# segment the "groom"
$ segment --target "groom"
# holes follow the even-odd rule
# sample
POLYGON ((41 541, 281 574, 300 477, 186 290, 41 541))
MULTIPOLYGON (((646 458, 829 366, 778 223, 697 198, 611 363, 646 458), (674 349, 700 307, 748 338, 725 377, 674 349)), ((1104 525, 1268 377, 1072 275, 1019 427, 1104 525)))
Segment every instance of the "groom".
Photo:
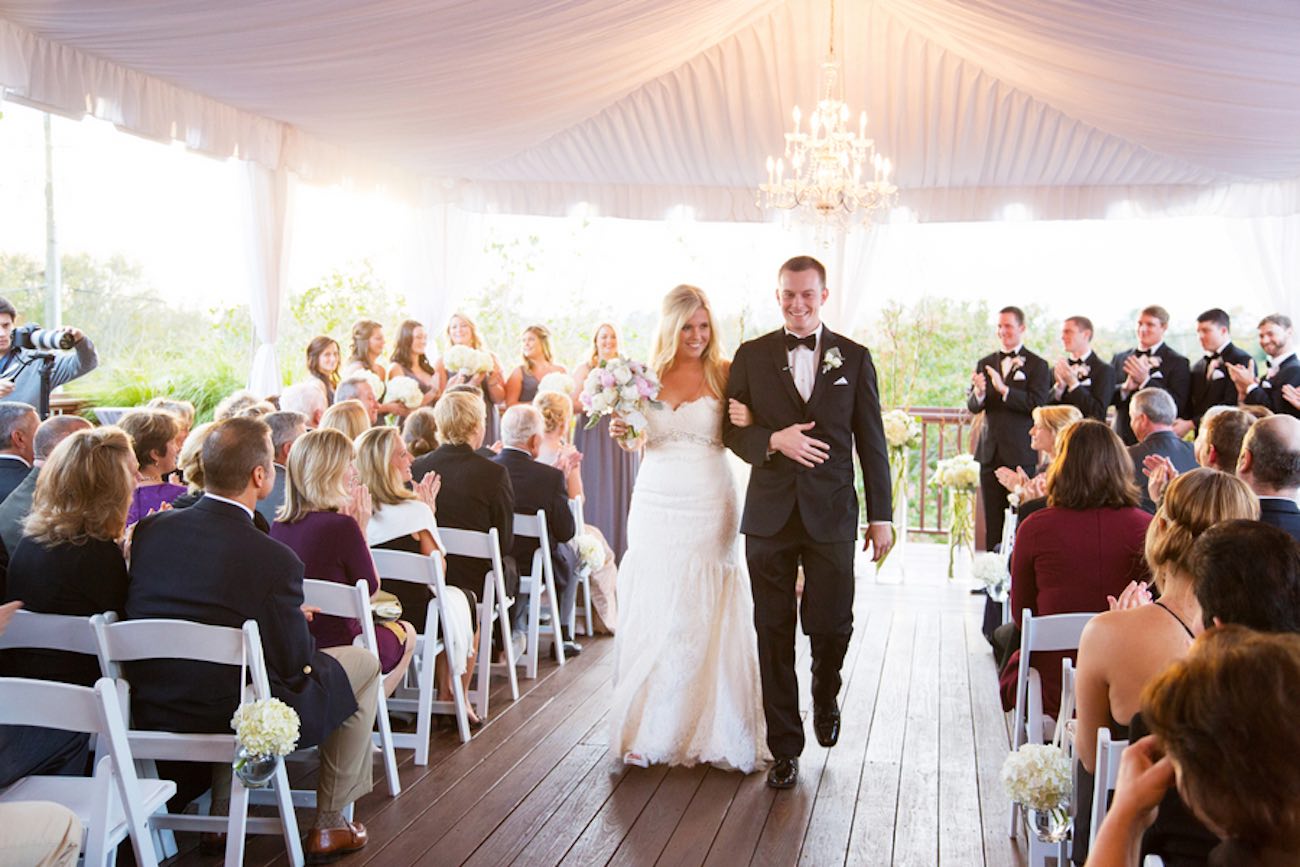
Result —
POLYGON ((800 564, 805 575, 800 616, 812 650, 813 727, 819 743, 827 748, 838 742, 840 670, 853 629, 854 549, 859 520, 852 456, 855 447, 864 472, 869 527, 864 544, 878 561, 892 546, 890 474, 874 367, 868 349, 823 327, 819 312, 828 296, 823 265, 812 257, 798 256, 781 265, 776 295, 785 323, 784 328, 740 345, 733 360, 727 390, 731 405, 749 406, 754 423, 740 428, 724 416, 724 442, 733 452, 752 465, 741 528, 746 537, 746 557, 751 578, 768 744, 775 760, 766 780, 774 789, 794 786, 804 739, 795 669, 796 582, 800 564))

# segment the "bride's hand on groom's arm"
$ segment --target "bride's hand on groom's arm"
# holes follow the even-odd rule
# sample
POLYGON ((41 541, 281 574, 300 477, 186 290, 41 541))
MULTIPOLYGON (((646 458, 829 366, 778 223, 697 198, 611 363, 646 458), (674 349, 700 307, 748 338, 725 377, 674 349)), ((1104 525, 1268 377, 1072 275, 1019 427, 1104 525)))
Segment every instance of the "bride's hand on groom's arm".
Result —
POLYGON ((736 399, 733 398, 728 400, 728 413, 730 422, 735 426, 741 428, 747 428, 754 424, 754 418, 751 410, 747 405, 736 399))
POLYGON ((795 424, 780 430, 773 432, 769 440, 769 449, 774 452, 779 452, 797 463, 810 468, 825 462, 829 453, 829 445, 819 440, 807 436, 804 432, 814 427, 816 422, 795 424))

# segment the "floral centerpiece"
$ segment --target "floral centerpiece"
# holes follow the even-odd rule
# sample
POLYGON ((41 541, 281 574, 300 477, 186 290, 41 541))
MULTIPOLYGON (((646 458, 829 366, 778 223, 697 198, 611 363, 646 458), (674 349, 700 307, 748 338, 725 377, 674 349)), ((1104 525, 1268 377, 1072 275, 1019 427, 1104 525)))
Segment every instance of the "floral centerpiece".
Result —
MULTIPOLYGON (((883 427, 888 449, 889 463, 892 478, 891 501, 895 517, 891 531, 896 542, 900 536, 900 526, 906 531, 908 517, 907 494, 907 481, 911 450, 919 444, 922 429, 919 420, 903 409, 894 409, 882 414, 883 427)), ((893 549, 876 563, 877 573, 893 549)))
POLYGON ((1009 576, 1004 558, 998 554, 990 552, 981 552, 975 556, 973 564, 973 574, 976 580, 986 587, 990 598, 997 602, 1004 602, 1009 586, 1009 576))
POLYGON ((643 433, 648 423, 645 414, 647 407, 660 405, 656 399, 661 385, 654 374, 642 363, 621 357, 603 359, 598 366, 592 369, 583 385, 580 402, 589 416, 586 428, 593 428, 603 416, 611 415, 620 418, 627 424, 628 432, 624 439, 635 439, 643 433))
POLYGON ((1026 744, 1007 756, 1001 771, 1002 782, 1009 798, 1029 811, 1031 827, 1039 838, 1047 842, 1062 842, 1070 831, 1069 800, 1072 782, 1070 761, 1062 749, 1051 744, 1026 744))
POLYGON ((596 537, 588 533, 583 533, 577 536, 576 542, 579 559, 579 570, 581 574, 588 575, 602 568, 605 564, 606 557, 604 547, 596 537))
POLYGON ((272 698, 241 704, 231 721, 240 750, 233 767, 246 788, 259 788, 267 785, 275 771, 276 764, 280 758, 293 752, 299 738, 300 720, 296 711, 280 700, 272 698))
POLYGON ((481 374, 485 374, 491 371, 493 367, 493 361, 490 353, 463 345, 456 345, 451 347, 443 354, 443 364, 449 375, 458 375, 468 378, 481 374))
POLYGON ((423 402, 424 396, 417 381, 413 378, 405 376, 396 376, 387 381, 385 393, 389 402, 399 403, 410 409, 418 408, 423 402))
POLYGON ((970 454, 961 454, 951 458, 938 461, 932 481, 938 487, 948 490, 952 516, 949 531, 949 554, 948 577, 953 578, 958 549, 962 549, 963 561, 968 563, 973 556, 974 536, 974 495, 979 483, 979 465, 970 454))
POLYGON ((556 371, 546 375, 538 382, 537 394, 553 392, 571 396, 576 389, 576 384, 572 377, 566 373, 556 371))

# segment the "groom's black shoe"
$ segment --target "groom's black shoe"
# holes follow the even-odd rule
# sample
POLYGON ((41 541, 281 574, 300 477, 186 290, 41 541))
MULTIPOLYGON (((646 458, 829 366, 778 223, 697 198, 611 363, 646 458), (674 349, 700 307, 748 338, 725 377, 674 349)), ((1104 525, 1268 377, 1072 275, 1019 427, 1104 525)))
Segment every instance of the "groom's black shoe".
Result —
POLYGON ((828 703, 824 704, 814 703, 813 716, 813 726, 816 737, 820 745, 828 748, 836 745, 840 733, 841 715, 837 702, 833 699, 828 703))
POLYGON ((798 777, 798 760, 796 756, 791 758, 777 758, 769 769, 767 776, 767 786, 777 789, 790 789, 796 784, 798 777))

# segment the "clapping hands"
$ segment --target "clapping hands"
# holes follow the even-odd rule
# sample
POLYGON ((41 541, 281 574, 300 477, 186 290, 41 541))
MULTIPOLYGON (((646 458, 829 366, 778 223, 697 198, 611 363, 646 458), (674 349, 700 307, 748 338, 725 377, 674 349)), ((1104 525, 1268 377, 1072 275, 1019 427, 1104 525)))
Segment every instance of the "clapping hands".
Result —
POLYGON ((1148 589, 1149 585, 1146 581, 1140 582, 1130 581, 1118 598, 1108 595, 1107 599, 1110 611, 1124 610, 1143 606, 1152 603, 1152 595, 1148 589))
POLYGON ((1294 408, 1300 409, 1300 389, 1293 385, 1287 384, 1282 387, 1281 394, 1284 400, 1294 408))
POLYGON ((1071 365, 1066 357, 1062 357, 1057 359, 1054 365, 1054 377, 1057 383, 1065 390, 1072 388, 1078 384, 1078 380, 1071 365))
POLYGON ((436 517, 436 499, 441 486, 441 477, 435 472, 429 471, 420 482, 414 484, 413 490, 418 500, 426 504, 436 517))
POLYGON ((1148 494, 1153 503, 1159 503, 1167 486, 1179 473, 1170 459, 1164 456, 1155 454, 1144 457, 1143 473, 1148 477, 1148 494))
POLYGON ((354 517, 364 537, 368 526, 368 523, 373 513, 373 502, 369 490, 365 485, 357 483, 354 479, 349 491, 348 497, 341 509, 342 513, 354 517))
POLYGON ((1226 363, 1226 369, 1229 376, 1236 387, 1240 399, 1244 399, 1251 386, 1256 385, 1257 380, 1251 368, 1245 365, 1226 363))
POLYGON ((1123 370, 1127 378, 1123 386, 1124 391, 1131 393, 1138 391, 1145 385, 1150 377, 1151 365, 1149 357, 1132 354, 1124 361, 1123 370))
POLYGON ((998 392, 1005 398, 1009 390, 1000 372, 992 366, 986 364, 985 372, 988 382, 994 390, 998 392))

